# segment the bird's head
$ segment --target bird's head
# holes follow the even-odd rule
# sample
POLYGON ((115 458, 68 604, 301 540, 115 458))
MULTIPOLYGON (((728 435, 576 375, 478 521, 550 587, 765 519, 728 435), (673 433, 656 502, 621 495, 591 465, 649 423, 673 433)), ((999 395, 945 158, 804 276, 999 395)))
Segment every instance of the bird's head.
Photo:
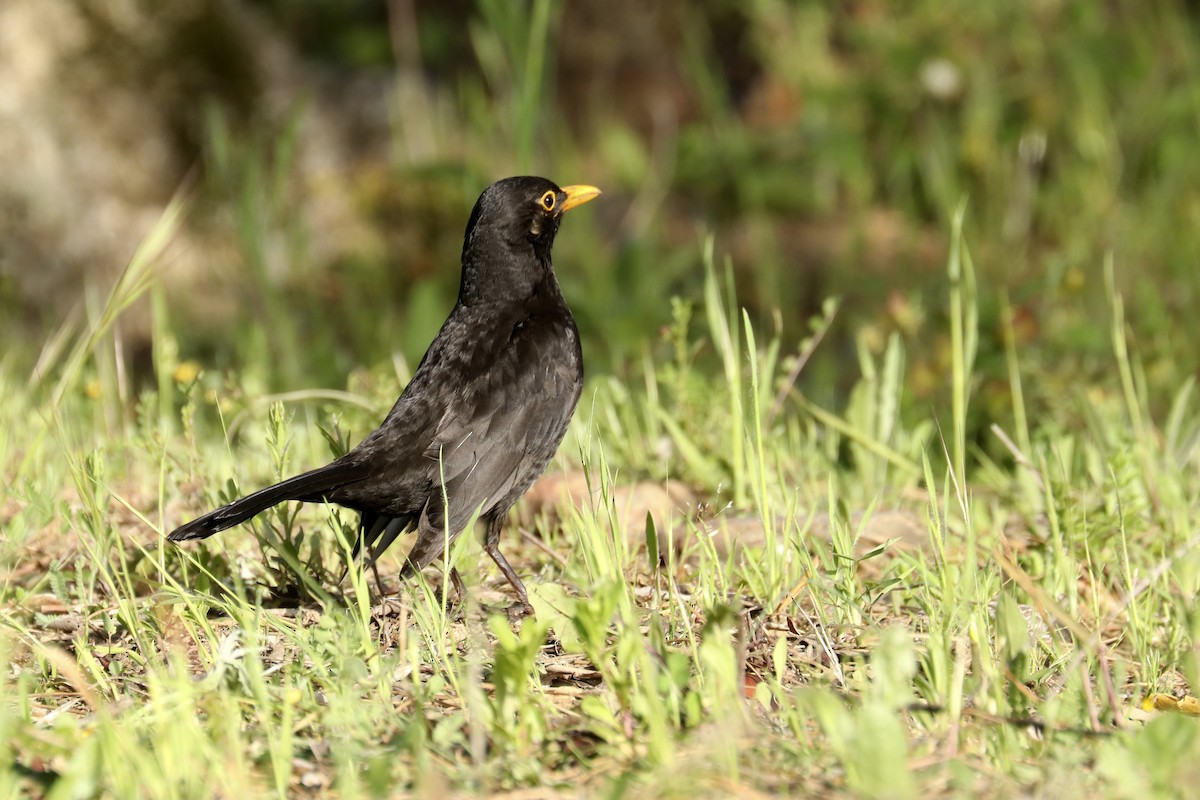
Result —
POLYGON ((565 212, 598 196, 601 190, 585 185, 561 187, 541 177, 522 176, 500 180, 487 188, 476 202, 466 228, 463 251, 463 300, 477 284, 489 284, 488 296, 495 296, 500 284, 517 291, 549 269, 551 250, 562 216, 565 212))

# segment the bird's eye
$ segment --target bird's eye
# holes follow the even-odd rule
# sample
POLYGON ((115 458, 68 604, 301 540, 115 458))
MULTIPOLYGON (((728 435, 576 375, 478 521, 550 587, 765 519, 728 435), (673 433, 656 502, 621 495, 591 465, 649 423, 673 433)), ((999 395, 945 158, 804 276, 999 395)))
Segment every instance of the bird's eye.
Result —
POLYGON ((551 211, 554 209, 556 202, 556 193, 553 191, 546 191, 540 199, 540 203, 544 210, 551 211))

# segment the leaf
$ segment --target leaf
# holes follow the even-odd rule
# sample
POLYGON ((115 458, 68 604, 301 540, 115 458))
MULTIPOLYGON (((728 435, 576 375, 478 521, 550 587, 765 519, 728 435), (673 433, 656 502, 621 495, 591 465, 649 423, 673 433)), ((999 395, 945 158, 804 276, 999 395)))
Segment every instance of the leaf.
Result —
POLYGON ((663 566, 660 559, 659 541, 654 520, 651 512, 647 509, 645 521, 645 535, 647 551, 647 557, 652 569, 657 570, 663 566))
POLYGON ((997 603, 995 614, 997 634, 1003 642, 1005 658, 1010 662, 1029 653, 1031 646, 1030 642, 1028 622, 1015 601, 1009 593, 1002 593, 997 603))
POLYGON ((555 584, 534 584, 527 587, 530 601, 534 608, 537 619, 545 622, 557 635, 564 649, 568 652, 580 653, 583 649, 574 622, 578 600, 567 595, 561 585, 555 584))

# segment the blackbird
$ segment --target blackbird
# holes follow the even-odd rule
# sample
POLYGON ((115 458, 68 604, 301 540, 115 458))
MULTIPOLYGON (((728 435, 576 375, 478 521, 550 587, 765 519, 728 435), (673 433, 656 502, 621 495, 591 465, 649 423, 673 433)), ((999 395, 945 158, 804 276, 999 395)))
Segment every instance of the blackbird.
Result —
MULTIPOLYGON (((205 538, 247 520, 282 501, 329 502, 360 512, 354 556, 367 552, 372 563, 402 533, 416 529, 417 537, 400 574, 405 579, 440 557, 476 514, 486 525, 484 548, 514 589, 525 611, 531 611, 525 587, 499 549, 499 536, 508 511, 545 469, 565 434, 583 387, 582 356, 577 328, 561 292, 551 262, 551 250, 563 213, 600 195, 599 189, 584 185, 561 187, 540 177, 513 177, 493 183, 478 199, 468 221, 463 243, 461 280, 457 302, 384 422, 351 451, 329 464, 268 487, 219 508, 173 530, 167 538, 173 542, 205 538)), ((452 570, 453 582, 462 590, 458 574, 452 570)))

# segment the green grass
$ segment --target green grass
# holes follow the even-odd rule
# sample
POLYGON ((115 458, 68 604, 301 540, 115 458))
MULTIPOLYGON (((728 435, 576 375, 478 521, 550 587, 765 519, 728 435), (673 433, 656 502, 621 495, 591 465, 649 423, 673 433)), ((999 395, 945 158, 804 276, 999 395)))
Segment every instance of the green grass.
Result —
MULTIPOLYGON (((419 59, 445 79, 396 102, 393 162, 356 165, 353 201, 374 229, 355 256, 320 264, 296 202, 300 105, 273 127, 205 112, 203 177, 179 195, 116 281, 89 282, 81 310, 44 335, 17 335, 5 313, 0 368, 0 763, 0 796, 115 797, 486 795, 540 788, 562 796, 1187 796, 1197 777, 1196 681, 1200 408, 1196 394, 1197 104, 1196 13, 1177 3, 1011 4, 916 2, 882 13, 878 4, 755 3, 694 5, 681 12, 673 86, 692 113, 646 137, 615 108, 585 108, 582 127, 564 111, 554 69, 571 10, 560 2, 478 3, 468 23, 423 10, 419 59), (573 502, 531 499, 516 510, 502 545, 529 588, 538 616, 513 625, 501 612, 512 596, 469 536, 451 554, 471 588, 462 614, 447 614, 439 570, 400 586, 394 554, 380 569, 394 601, 378 608, 375 576, 353 568, 340 586, 353 518, 334 508, 285 506, 200 545, 167 546, 163 533, 214 504, 319 463, 358 441, 388 409, 452 301, 464 211, 487 181, 525 170, 602 185, 606 199, 568 220, 555 251, 561 279, 584 333, 590 383, 551 474, 583 487, 573 502), (215 262, 205 290, 240 304, 234 320, 211 328, 164 276, 179 225, 229 225, 234 263, 215 262), (150 365, 135 366, 120 321, 140 301, 148 308, 150 365), (739 58, 778 105, 764 118, 731 88, 739 58), (958 94, 932 93, 923 70, 942 59, 958 71, 958 94)), ((365 21, 350 39, 360 60, 390 51, 384 27, 365 21)), ((285 6, 335 29, 336 3, 285 6)))
MULTIPOLYGON (((504 540, 539 612, 516 626, 494 611, 511 600, 474 540, 453 551, 472 589, 460 617, 425 582, 403 585, 390 608, 372 608, 373 577, 356 569, 337 587, 352 519, 335 509, 284 507, 197 547, 168 546, 163 531, 226 497, 326 459, 363 434, 386 408, 404 375, 381 371, 359 378, 343 393, 261 403, 236 375, 186 374, 173 355, 169 306, 157 305, 156 386, 131 403, 121 400, 112 320, 153 282, 153 263, 177 216, 171 210, 83 331, 67 331, 36 383, 6 367, 0 373, 1 647, 7 655, 0 708, 0 791, 52 796, 389 796, 399 791, 493 793, 539 785, 571 796, 719 796, 752 792, 894 797, 1035 792, 1123 796, 1182 794, 1195 776, 1196 722, 1180 714, 1143 710, 1148 695, 1184 696, 1195 681, 1197 438, 1200 424, 1190 379, 1156 420, 1118 291, 1110 289, 1111 376, 1063 397, 1060 411, 991 432, 1010 457, 997 460, 966 438, 966 420, 977 398, 978 280, 956 216, 947 273, 951 403, 926 414, 906 413, 904 348, 895 336, 881 359, 860 347, 857 384, 844 408, 822 408, 795 391, 794 352, 750 324, 707 248, 693 254, 707 284, 700 307, 678 302, 666 360, 647 360, 637 382, 594 378, 553 472, 584 470, 589 491, 578 501, 519 518, 504 540), (687 483, 701 506, 632 519, 617 499, 636 480, 687 483), (709 356, 722 366, 715 380, 695 363, 709 356)), ((1007 336, 1011 403, 1023 407, 1023 353, 1007 336)))
MULTIPOLYGON (((731 253, 740 299, 760 331, 772 335, 778 309, 783 343, 793 346, 826 296, 841 297, 843 320, 801 376, 802 388, 823 405, 842 401, 853 380, 840 363, 855 359, 856 335, 879 358, 893 332, 901 335, 909 364, 910 406, 943 402, 949 340, 942 268, 950 219, 964 197, 981 279, 995 289, 980 296, 979 360, 986 391, 968 419, 969 435, 992 448, 987 424, 1009 414, 1001 331, 1008 303, 1020 318, 1015 332, 1038 379, 1025 385, 1028 410, 1036 414, 1110 366, 1108 340, 1092 324, 1106 309, 1102 264, 1110 253, 1157 399, 1170 394, 1183 366, 1200 358, 1195 264, 1200 255, 1200 159, 1195 155, 1200 88, 1196 13, 1185 3, 971 3, 922 0, 893 7, 878 3, 763 2, 689 4, 669 23, 671 49, 636 74, 684 108, 646 131, 652 100, 618 86, 590 92, 589 64, 603 77, 622 61, 616 33, 579 40, 578 13, 562 2, 482 3, 422 8, 405 68, 429 75, 416 97, 394 97, 392 147, 316 180, 300 168, 305 98, 272 120, 213 105, 195 115, 203 176, 192 223, 222 244, 194 284, 168 285, 182 355, 283 391, 342 384, 354 369, 420 355, 453 300, 463 221, 478 191, 494 179, 526 171, 602 186, 606 204, 572 219, 557 252, 596 369, 620 373, 643 358, 647 332, 670 323, 666 297, 700 298, 703 272, 693 267, 697 239, 715 232, 718 266, 731 253), (358 225, 335 234, 346 247, 313 246, 304 213, 326 191, 325 181, 340 186, 358 225), (187 302, 198 293, 233 311, 222 317, 187 302), (929 73, 954 75, 956 90, 940 93, 929 73), (258 321, 229 333, 230 319, 258 321)), ((291 34, 347 70, 371 54, 391 66, 390 33, 376 9, 264 1, 261 5, 291 34)), ((16 336, 26 315, 0 277, 0 332, 16 336)))

